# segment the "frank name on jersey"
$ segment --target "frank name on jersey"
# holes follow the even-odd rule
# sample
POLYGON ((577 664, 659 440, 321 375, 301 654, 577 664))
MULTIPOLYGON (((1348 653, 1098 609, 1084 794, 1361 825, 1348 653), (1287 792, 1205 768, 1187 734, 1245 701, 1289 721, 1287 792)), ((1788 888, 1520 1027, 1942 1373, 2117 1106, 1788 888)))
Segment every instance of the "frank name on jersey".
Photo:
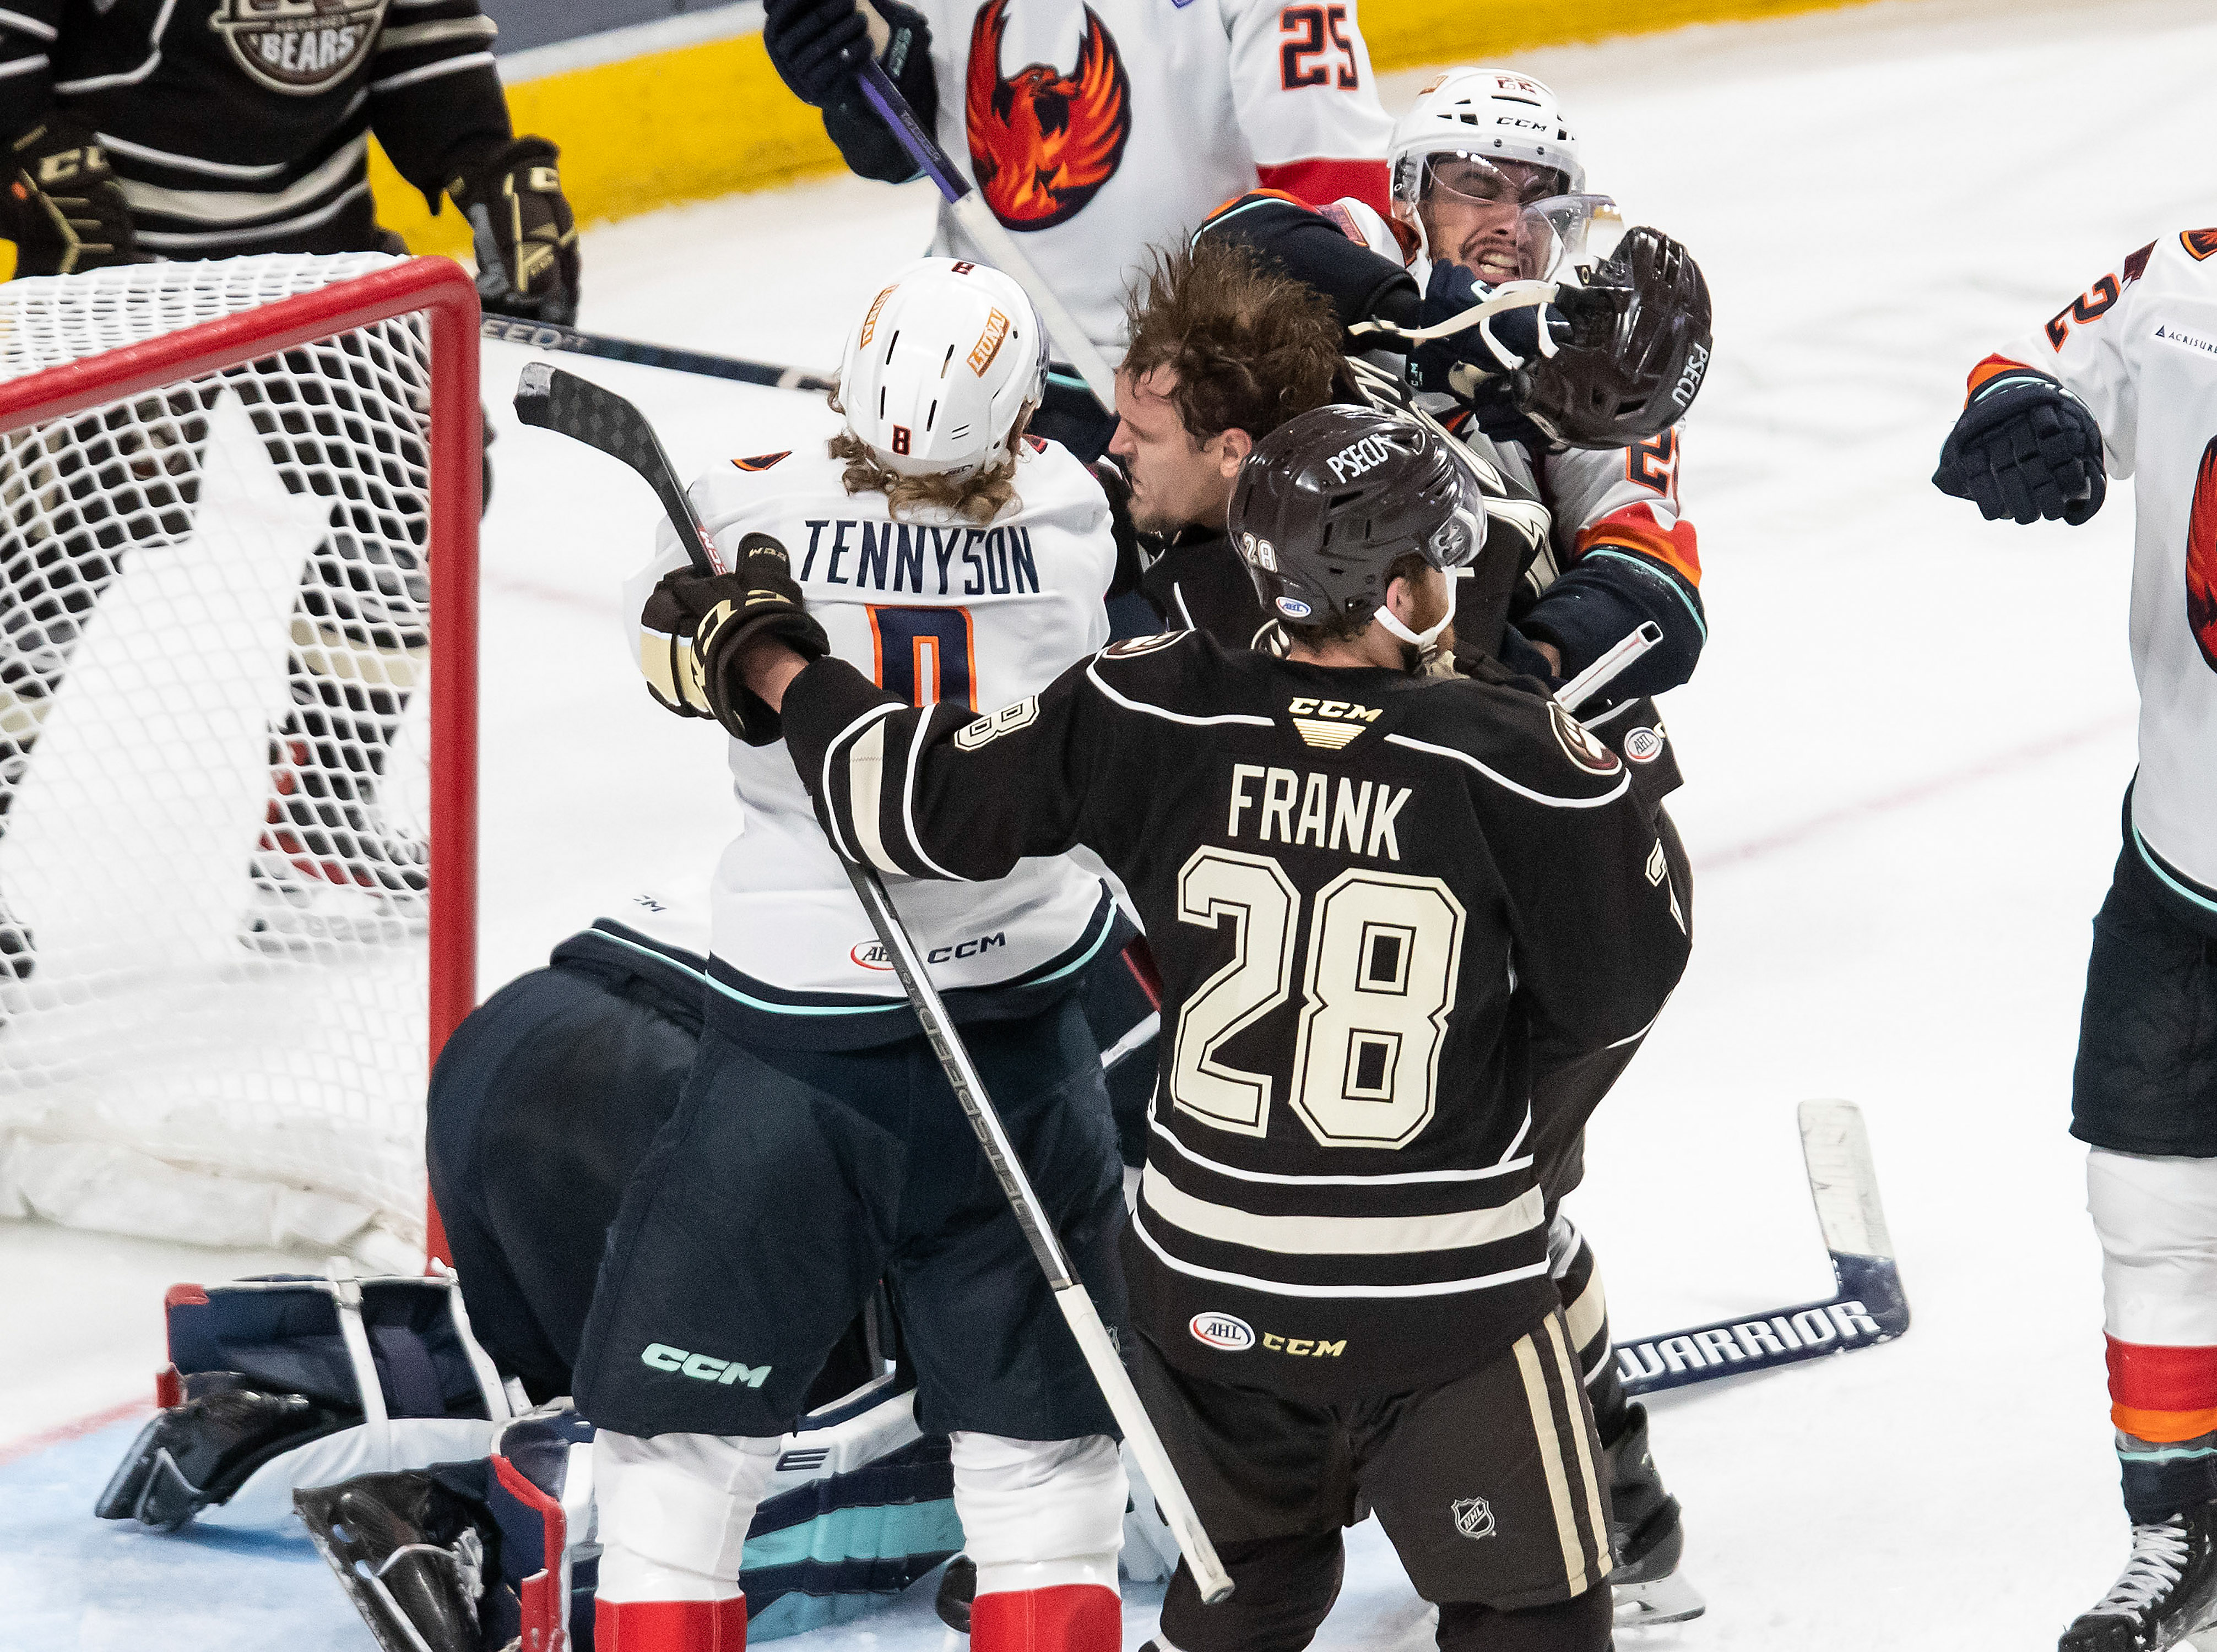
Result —
POLYGON ((1221 647, 1191 632, 1118 644, 1024 700, 973 718, 952 706, 902 708, 830 663, 810 667, 786 700, 787 738, 842 846, 889 873, 978 878, 1082 843, 1122 878, 1146 924, 1164 989, 1160 1086, 1126 1264, 1149 1281, 1138 1327, 1176 1364, 1237 1383, 1236 1365, 1283 1359, 1281 1382, 1321 1395, 1406 1386, 1522 1335, 1553 1305, 1528 1104, 1537 1031, 1551 1052, 1589 1051, 1639 1039, 1681 970, 1688 945, 1653 823, 1621 759, 1528 690, 1477 681, 1430 683, 1381 669, 1335 670, 1221 647))

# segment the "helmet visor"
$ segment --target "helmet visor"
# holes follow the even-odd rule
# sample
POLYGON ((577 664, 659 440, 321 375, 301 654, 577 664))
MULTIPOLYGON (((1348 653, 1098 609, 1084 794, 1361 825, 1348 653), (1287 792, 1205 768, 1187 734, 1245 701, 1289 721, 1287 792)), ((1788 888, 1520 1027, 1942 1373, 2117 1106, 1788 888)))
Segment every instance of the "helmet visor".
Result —
POLYGON ((1578 283, 1588 271, 1608 259, 1624 234, 1624 225, 1613 198, 1595 194, 1560 194, 1524 205, 1519 250, 1527 262, 1523 278, 1578 283))
POLYGON ((1418 183, 1417 210, 1430 256, 1463 265, 1491 287, 1511 280, 1533 279, 1553 250, 1546 222, 1526 223, 1527 209, 1543 201, 1567 199, 1565 174, 1540 163, 1445 151, 1423 157, 1418 183))

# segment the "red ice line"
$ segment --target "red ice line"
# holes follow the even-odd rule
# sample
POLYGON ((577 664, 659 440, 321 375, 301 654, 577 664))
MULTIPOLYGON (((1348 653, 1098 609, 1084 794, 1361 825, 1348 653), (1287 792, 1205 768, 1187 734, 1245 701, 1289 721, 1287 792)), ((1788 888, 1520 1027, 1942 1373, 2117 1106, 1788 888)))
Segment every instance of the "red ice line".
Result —
POLYGON ((87 1435, 153 1409, 151 1400, 141 1398, 125 1402, 0 1446, 0 1466, 49 1448, 87 1435))
POLYGON ((1964 767, 1911 784, 1887 793, 1847 804, 1760 836, 1693 857, 1696 870, 1703 872, 1759 859, 1862 817, 1881 815, 1927 802, 2041 763, 2072 749, 2109 737, 2137 719, 2132 715, 2116 712, 2069 732, 2046 736, 1964 767))

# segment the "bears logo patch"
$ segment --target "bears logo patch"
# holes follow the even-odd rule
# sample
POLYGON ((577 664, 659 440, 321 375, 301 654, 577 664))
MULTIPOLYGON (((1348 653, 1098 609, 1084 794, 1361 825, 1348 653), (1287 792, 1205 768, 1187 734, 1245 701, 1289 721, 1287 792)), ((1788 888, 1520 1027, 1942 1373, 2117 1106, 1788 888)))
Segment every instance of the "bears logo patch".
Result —
POLYGON ((225 40, 236 62, 258 84, 277 92, 304 96, 318 95, 335 86, 368 58, 380 32, 389 0, 221 0, 208 25, 225 40))

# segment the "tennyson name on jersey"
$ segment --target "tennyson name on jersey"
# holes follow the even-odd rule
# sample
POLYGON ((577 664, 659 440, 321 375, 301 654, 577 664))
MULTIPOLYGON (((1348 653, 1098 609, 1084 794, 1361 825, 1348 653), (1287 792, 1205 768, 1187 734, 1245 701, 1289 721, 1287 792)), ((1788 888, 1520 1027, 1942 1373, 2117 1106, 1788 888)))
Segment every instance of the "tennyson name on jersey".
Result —
POLYGON ((1261 841, 1306 845, 1400 860, 1394 821, 1414 793, 1411 788, 1338 777, 1335 793, 1331 776, 1274 767, 1234 763, 1231 774, 1227 835, 1235 840, 1242 836, 1243 824, 1261 841))
POLYGON ((830 584, 923 595, 978 596, 1040 593, 1041 586, 1028 530, 1023 527, 944 527, 848 519, 806 520, 809 538, 799 577, 804 584, 814 577, 830 584))

